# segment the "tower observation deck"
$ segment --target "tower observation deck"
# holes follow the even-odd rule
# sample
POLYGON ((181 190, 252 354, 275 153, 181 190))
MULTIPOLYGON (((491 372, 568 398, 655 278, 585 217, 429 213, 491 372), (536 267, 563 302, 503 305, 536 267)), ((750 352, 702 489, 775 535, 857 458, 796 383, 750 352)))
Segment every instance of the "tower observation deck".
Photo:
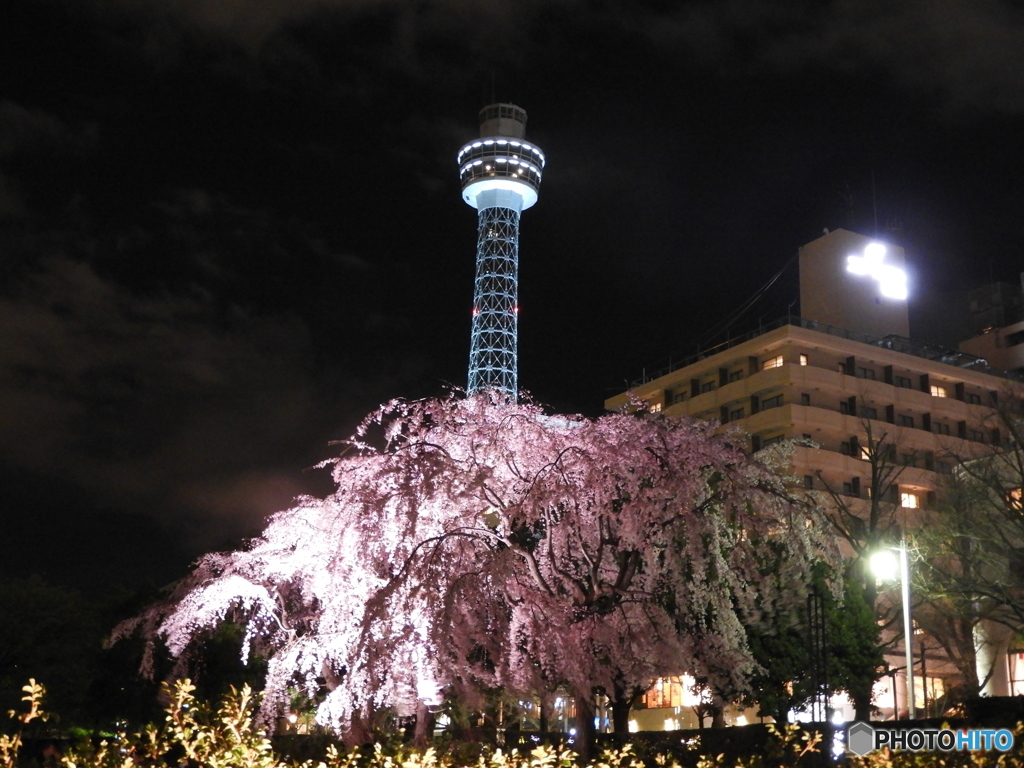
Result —
POLYGON ((488 390, 508 400, 515 401, 518 391, 517 356, 519 219, 522 212, 536 203, 545 161, 544 153, 535 145, 524 140, 527 116, 524 110, 513 104, 499 103, 486 106, 480 112, 480 139, 465 144, 458 153, 463 200, 478 211, 478 231, 469 370, 467 393, 471 395, 488 390))

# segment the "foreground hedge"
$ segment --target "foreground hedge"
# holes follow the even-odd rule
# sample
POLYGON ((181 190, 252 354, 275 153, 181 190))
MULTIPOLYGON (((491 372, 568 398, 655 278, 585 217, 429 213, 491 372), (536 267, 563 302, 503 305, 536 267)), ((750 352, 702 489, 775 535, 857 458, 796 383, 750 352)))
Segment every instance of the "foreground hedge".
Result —
MULTIPOLYGON (((475 758, 457 757, 458 750, 439 752, 435 749, 417 750, 400 747, 388 752, 380 743, 372 750, 343 752, 329 744, 323 758, 298 761, 277 756, 263 729, 255 725, 256 698, 248 686, 229 695, 215 712, 209 710, 194 698, 195 687, 186 679, 165 690, 169 700, 165 722, 160 726, 150 725, 140 734, 76 745, 51 763, 66 768, 357 768, 575 768, 578 755, 564 748, 542 745, 529 752, 486 750, 475 758)), ((818 736, 791 729, 777 733, 761 755, 743 758, 693 756, 693 762, 682 760, 699 768, 792 768, 828 763, 826 756, 819 751, 818 736)), ((1024 755, 1018 745, 1013 752, 893 753, 885 750, 860 758, 849 756, 841 762, 849 768, 981 768, 985 766, 1024 767, 1024 755)), ((42 707, 44 688, 33 680, 24 689, 24 712, 8 712, 19 728, 13 735, 0 735, 0 767, 21 768, 30 764, 21 754, 24 728, 34 721, 47 719, 42 707)), ((619 749, 607 750, 586 768, 679 768, 680 761, 659 755, 642 760, 628 744, 619 749)))

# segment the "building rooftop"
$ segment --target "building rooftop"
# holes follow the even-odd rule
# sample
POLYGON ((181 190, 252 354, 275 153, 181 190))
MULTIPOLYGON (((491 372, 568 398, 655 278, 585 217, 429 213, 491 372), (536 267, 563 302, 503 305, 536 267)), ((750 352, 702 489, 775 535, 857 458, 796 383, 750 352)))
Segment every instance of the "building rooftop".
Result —
POLYGON ((665 364, 652 371, 644 370, 643 375, 630 383, 630 388, 642 385, 784 326, 794 326, 882 348, 959 368, 966 369, 1015 381, 1024 381, 1024 374, 991 368, 985 358, 893 334, 876 337, 793 315, 787 315, 775 321, 761 325, 756 329, 685 357, 678 358, 670 357, 665 364))

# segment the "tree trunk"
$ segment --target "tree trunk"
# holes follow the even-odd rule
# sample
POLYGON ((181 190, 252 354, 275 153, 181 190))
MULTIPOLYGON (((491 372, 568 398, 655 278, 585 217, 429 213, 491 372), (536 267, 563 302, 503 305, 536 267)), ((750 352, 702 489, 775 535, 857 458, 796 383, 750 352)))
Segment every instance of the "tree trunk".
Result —
POLYGON ((540 702, 539 709, 539 729, 542 735, 548 733, 550 729, 549 720, 548 694, 542 693, 539 698, 540 702))
POLYGON ((594 717, 593 694, 588 690, 583 692, 578 692, 576 696, 576 735, 575 739, 578 753, 583 763, 588 763, 593 759, 595 752, 596 730, 594 726, 594 717))
POLYGON ((343 734, 343 740, 346 747, 350 749, 356 747, 372 744, 373 740, 372 730, 370 726, 372 719, 367 712, 362 710, 353 712, 349 727, 343 734))
POLYGON ((415 728, 413 744, 418 748, 426 748, 430 738, 430 723, 431 719, 429 710, 425 702, 421 700, 417 702, 415 728))
POLYGON ((624 744, 629 740, 629 714, 633 705, 642 693, 640 689, 634 688, 629 692, 616 685, 614 689, 614 696, 611 700, 613 731, 619 743, 624 744))

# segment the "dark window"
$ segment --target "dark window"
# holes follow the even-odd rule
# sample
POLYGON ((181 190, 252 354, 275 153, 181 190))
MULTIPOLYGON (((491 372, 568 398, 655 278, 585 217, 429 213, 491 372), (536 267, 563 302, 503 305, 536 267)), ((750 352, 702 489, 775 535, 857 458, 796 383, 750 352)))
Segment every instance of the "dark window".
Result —
POLYGON ((783 403, 783 397, 781 394, 770 398, 767 398, 761 401, 761 409, 764 410, 781 406, 783 403))
POLYGON ((934 425, 936 433, 942 435, 950 435, 950 429, 948 424, 940 423, 935 423, 934 425))
POLYGON ((939 473, 949 473, 951 470, 951 465, 947 462, 938 459, 935 463, 935 471, 939 473))
POLYGON ((814 485, 814 479, 812 475, 805 475, 803 478, 804 488, 809 489, 813 489, 814 485))
POLYGON ((1009 334, 1006 338, 1007 346, 1015 346, 1024 343, 1024 331, 1019 331, 1012 334, 1009 334))
POLYGON ((712 391, 715 387, 713 381, 706 381, 701 384, 700 388, 700 392, 704 393, 712 391))
POLYGON ((810 397, 809 393, 801 393, 801 405, 805 406, 809 406, 811 404, 810 397))
POLYGON ((852 483, 848 482, 843 482, 842 487, 842 493, 845 495, 853 495, 853 487, 852 483))
POLYGON ((900 463, 905 466, 913 467, 916 465, 915 456, 913 453, 905 453, 900 455, 900 463))
POLYGON ((908 388, 912 388, 912 383, 910 378, 899 376, 895 376, 895 384, 897 387, 908 388))
POLYGON ((973 430, 969 430, 968 435, 968 439, 978 442, 985 442, 985 437, 983 431, 973 430))
POLYGON ((742 377, 742 370, 735 370, 728 373, 728 381, 732 382, 740 380, 742 377))
POLYGON ((840 402, 840 413, 845 414, 849 414, 849 405, 848 401, 844 400, 840 402))
POLYGON ((875 419, 877 418, 877 412, 875 408, 866 406, 862 406, 860 409, 860 418, 875 419))
POLYGON ((740 407, 729 412, 729 421, 735 421, 744 418, 744 408, 740 407))
POLYGON ((778 435, 763 440, 762 445, 766 447, 780 442, 785 439, 785 435, 778 435))
POLYGON ((861 367, 857 369, 857 376, 860 378, 873 380, 876 378, 875 371, 869 368, 861 367))
POLYGON ((914 420, 913 416, 905 415, 897 415, 897 424, 901 426, 912 427, 914 426, 914 420))
POLYGON ((970 404, 981 404, 981 399, 980 395, 972 393, 966 393, 966 401, 970 404))
POLYGON ((853 455, 853 447, 850 441, 842 441, 840 444, 840 453, 847 455, 853 455))

